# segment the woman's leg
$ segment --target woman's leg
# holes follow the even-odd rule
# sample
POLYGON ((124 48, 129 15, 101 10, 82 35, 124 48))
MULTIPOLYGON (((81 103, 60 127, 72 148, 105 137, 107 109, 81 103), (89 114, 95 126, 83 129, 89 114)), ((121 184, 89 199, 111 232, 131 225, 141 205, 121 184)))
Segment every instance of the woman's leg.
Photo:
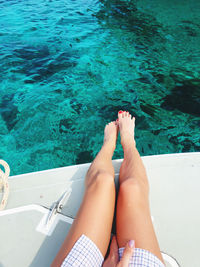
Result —
POLYGON ((60 266, 63 261, 81 235, 84 234, 94 242, 100 250, 103 256, 105 256, 109 243, 114 212, 115 200, 114 168, 111 161, 116 144, 117 134, 117 126, 115 122, 112 122, 105 126, 104 137, 104 144, 88 170, 85 181, 85 192, 83 200, 77 215, 67 236, 51 267, 60 266))
POLYGON ((117 235, 117 239, 119 247, 124 247, 128 240, 134 239, 137 247, 150 251, 162 261, 163 261, 151 218, 149 203, 149 186, 145 168, 135 145, 134 135, 135 119, 132 119, 128 112, 118 113, 119 120, 118 121, 121 138, 121 142, 124 152, 124 160, 120 169, 120 176, 119 178, 120 186, 117 203, 117 216, 116 221, 117 235))

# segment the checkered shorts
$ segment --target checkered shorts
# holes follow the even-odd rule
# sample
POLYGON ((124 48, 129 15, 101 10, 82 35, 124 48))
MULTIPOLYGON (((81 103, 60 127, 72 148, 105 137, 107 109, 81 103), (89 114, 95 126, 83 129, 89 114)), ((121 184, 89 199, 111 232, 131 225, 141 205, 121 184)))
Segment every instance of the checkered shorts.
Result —
MULTIPOLYGON (((101 267, 103 263, 104 259, 104 258, 97 246, 90 239, 84 235, 82 235, 75 244, 68 255, 65 259, 61 266, 62 267, 101 267)), ((130 262, 129 267, 165 267, 163 263, 153 254, 150 252, 143 249, 137 248, 135 248, 134 253, 134 254, 131 258, 130 262)), ((119 248, 119 255, 120 259, 121 259, 124 249, 125 248, 119 248)))

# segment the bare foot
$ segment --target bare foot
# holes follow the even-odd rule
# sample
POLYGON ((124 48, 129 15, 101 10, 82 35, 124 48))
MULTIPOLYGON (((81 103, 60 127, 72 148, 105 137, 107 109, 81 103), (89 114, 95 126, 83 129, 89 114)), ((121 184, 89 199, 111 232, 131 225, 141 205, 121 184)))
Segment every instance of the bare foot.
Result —
POLYGON ((114 150, 115 150, 117 138, 118 132, 118 126, 116 122, 114 121, 109 123, 108 123, 105 128, 104 133, 104 145, 108 145, 114 150))
POLYGON ((118 124, 120 132, 121 139, 121 143, 123 147, 124 148, 132 146, 135 146, 134 132, 135 126, 135 117, 131 118, 131 114, 130 116, 129 112, 123 111, 119 111, 118 116, 118 124))

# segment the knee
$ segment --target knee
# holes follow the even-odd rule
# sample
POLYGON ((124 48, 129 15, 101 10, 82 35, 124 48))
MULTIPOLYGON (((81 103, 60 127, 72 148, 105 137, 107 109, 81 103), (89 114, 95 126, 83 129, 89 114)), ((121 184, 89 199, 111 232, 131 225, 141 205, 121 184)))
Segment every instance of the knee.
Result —
POLYGON ((149 192, 148 187, 139 180, 134 178, 135 179, 131 178, 126 180, 120 184, 119 193, 121 199, 125 199, 127 201, 139 201, 148 200, 148 196, 149 192))
POLYGON ((115 186, 114 181, 114 177, 110 174, 107 172, 103 170, 99 170, 92 176, 94 177, 90 177, 89 181, 87 181, 86 188, 89 189, 98 189, 102 188, 104 189, 109 188, 115 186))

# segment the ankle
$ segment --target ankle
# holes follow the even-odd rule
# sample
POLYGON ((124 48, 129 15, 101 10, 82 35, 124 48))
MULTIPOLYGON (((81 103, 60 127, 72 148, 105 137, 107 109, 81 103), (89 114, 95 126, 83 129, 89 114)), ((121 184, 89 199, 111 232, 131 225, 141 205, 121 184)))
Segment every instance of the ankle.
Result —
POLYGON ((124 152, 125 151, 129 152, 130 150, 130 152, 135 150, 136 148, 136 143, 134 139, 131 139, 125 142, 121 142, 124 152))
POLYGON ((105 141, 104 142, 102 146, 102 148, 107 150, 108 151, 112 152, 113 153, 116 147, 116 143, 115 142, 105 141))

